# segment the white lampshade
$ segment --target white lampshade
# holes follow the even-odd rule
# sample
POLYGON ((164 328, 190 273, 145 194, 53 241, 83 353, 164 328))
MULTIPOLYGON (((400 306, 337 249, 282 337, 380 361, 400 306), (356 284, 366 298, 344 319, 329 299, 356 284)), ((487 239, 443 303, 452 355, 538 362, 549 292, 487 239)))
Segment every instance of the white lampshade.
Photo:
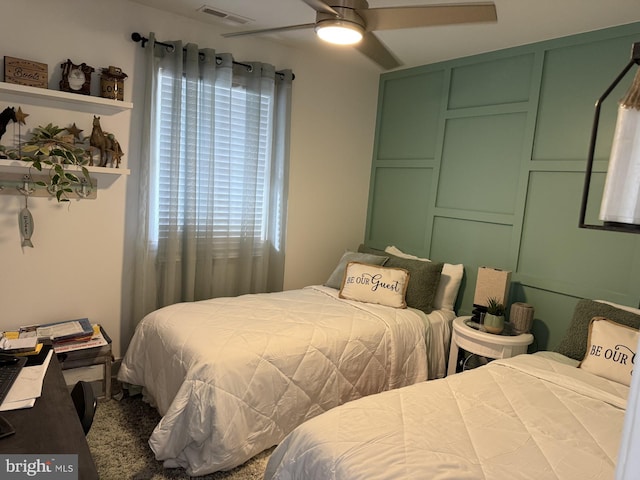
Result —
POLYGON ((317 25, 315 29, 317 35, 323 40, 332 43, 342 45, 348 45, 355 44, 361 41, 363 37, 363 29, 361 26, 354 23, 337 20, 326 21, 317 25))
POLYGON ((474 306, 481 306, 488 307, 488 298, 494 298, 505 307, 507 303, 510 286, 511 271, 502 270, 489 267, 479 267, 478 270, 476 285, 473 302, 474 306))
POLYGON ((618 115, 600 212, 600 220, 607 222, 613 222, 629 224, 640 224, 640 110, 622 105, 618 108, 618 115))
POLYGON ((600 220, 631 225, 640 225, 640 70, 638 70, 630 88, 620 103, 618 110, 618 114, 601 207, 600 220))

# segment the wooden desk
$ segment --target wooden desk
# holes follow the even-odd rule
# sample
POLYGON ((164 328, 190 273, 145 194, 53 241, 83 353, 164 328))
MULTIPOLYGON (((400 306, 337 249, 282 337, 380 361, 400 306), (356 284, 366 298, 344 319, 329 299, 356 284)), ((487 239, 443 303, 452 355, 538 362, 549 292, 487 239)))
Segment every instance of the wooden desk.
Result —
POLYGON ((42 396, 36 400, 34 407, 27 409, 0 412, 13 426, 16 433, 8 437, 0 439, 0 454, 78 454, 78 462, 79 480, 99 479, 96 467, 91 454, 80 422, 69 392, 65 383, 59 363, 53 354, 44 379, 42 396))

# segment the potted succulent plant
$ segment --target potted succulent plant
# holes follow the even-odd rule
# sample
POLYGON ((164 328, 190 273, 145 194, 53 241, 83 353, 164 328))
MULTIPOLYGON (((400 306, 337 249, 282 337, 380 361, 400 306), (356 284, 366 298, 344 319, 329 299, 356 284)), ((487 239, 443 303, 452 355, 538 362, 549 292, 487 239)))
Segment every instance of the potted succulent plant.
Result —
POLYGON ((504 323, 505 307, 496 297, 489 297, 487 300, 487 311, 484 318, 484 326, 488 333, 499 334, 504 330, 504 323))

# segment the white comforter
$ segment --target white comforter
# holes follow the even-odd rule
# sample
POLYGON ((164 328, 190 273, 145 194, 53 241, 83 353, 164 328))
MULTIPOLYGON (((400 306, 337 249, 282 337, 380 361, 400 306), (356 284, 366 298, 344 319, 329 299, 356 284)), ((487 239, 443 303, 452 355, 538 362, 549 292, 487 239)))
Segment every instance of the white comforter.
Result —
MULTIPOLYGON (((628 387, 595 376, 568 364, 555 361, 553 355, 534 354, 493 362, 484 367, 431 382, 426 382, 365 398, 337 408, 300 426, 279 445, 271 456, 264 480, 325 480, 476 479, 499 480, 529 479, 533 480, 560 479, 572 480, 613 479, 628 391, 628 387)), ((567 359, 556 354, 556 359, 567 359)))
POLYGON ((143 386, 148 400, 156 406, 163 417, 148 441, 158 460, 164 460, 167 467, 184 467, 189 475, 200 475, 237 466, 263 450, 276 444, 302 422, 345 402, 370 394, 411 384, 427 379, 426 338, 434 344, 440 336, 438 349, 445 355, 452 312, 441 317, 447 321, 432 330, 424 313, 411 309, 400 309, 339 299, 335 289, 316 286, 298 290, 271 294, 249 295, 173 305, 149 314, 139 325, 123 360, 118 377, 120 381, 143 386))

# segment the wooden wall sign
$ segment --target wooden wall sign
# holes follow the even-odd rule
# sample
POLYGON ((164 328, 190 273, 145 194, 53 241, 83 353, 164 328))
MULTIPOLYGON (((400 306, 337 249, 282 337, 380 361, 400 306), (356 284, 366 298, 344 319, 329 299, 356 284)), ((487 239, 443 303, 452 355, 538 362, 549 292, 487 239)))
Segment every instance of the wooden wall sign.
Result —
POLYGON ((6 56, 4 58, 4 82, 43 88, 48 88, 48 65, 42 63, 6 56))

